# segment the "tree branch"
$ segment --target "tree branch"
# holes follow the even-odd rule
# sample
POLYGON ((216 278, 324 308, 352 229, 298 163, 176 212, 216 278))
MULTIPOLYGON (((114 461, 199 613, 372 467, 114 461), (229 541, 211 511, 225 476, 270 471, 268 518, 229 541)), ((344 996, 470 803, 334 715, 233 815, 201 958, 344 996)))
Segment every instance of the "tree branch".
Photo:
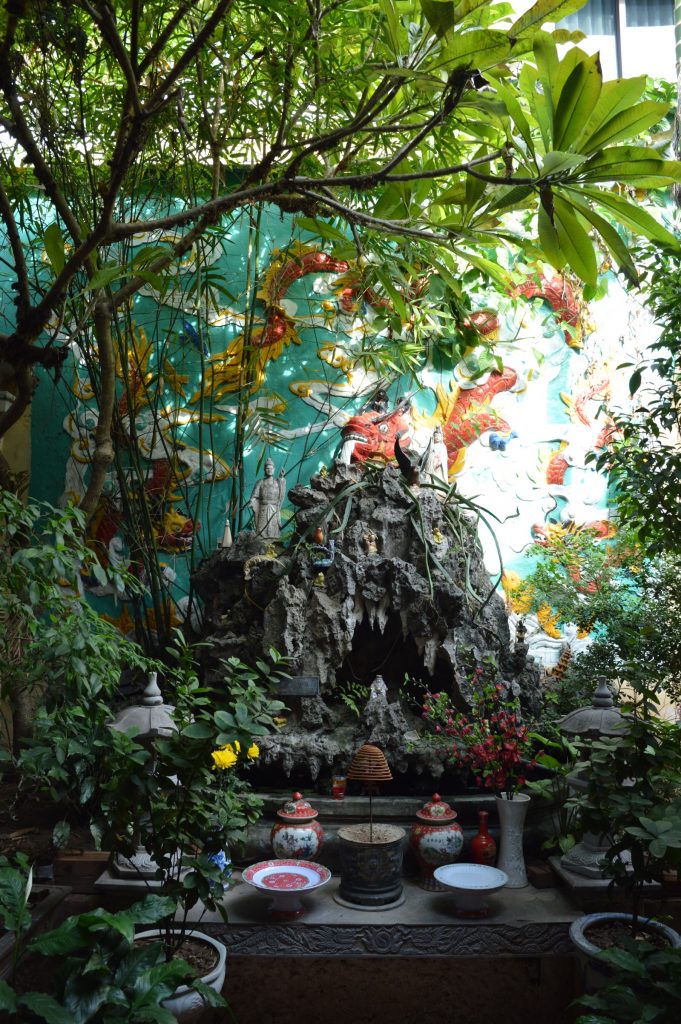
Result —
POLYGON ((34 377, 28 365, 21 365, 14 368, 14 380, 17 390, 16 396, 8 409, 0 415, 0 439, 4 436, 19 420, 31 402, 34 385, 34 377))
POLYGON ((94 325, 94 333, 97 344, 100 375, 100 385, 98 397, 98 417, 94 440, 95 448, 92 459, 90 479, 85 494, 79 503, 88 523, 96 510, 106 477, 106 473, 114 458, 111 433, 115 401, 115 362, 111 329, 112 308, 103 291, 100 291, 95 307, 93 319, 94 325))
POLYGON ((164 80, 157 88, 154 95, 150 100, 146 107, 148 113, 153 113, 156 105, 163 100, 164 96, 171 88, 185 69, 193 60, 210 38, 234 0, 220 0, 212 14, 208 19, 203 27, 170 71, 164 80))
POLYGON ((156 40, 140 63, 138 69, 140 75, 142 75, 162 52, 164 47, 182 20, 194 5, 194 0, 189 0, 189 2, 182 3, 167 23, 163 30, 159 34, 156 40))
POLYGON ((425 229, 412 228, 402 221, 390 221, 374 217, 361 211, 357 211, 325 195, 308 190, 303 190, 302 194, 316 201, 321 205, 327 206, 342 214, 349 223, 357 223, 381 232, 419 238, 439 244, 451 244, 453 232, 447 235, 440 235, 430 232, 425 229))
POLYGON ((62 219, 76 246, 82 242, 79 225, 72 213, 69 205, 54 178, 37 145, 23 113, 10 72, 10 61, 4 63, 0 62, 0 89, 4 95, 14 122, 8 124, 8 131, 24 149, 40 182, 53 203, 57 212, 62 219))
POLYGON ((138 70, 139 28, 140 8, 141 0, 132 0, 131 17, 130 44, 130 59, 131 65, 136 73, 138 70))
MULTIPOLYGON (((388 172, 397 165, 436 127, 444 122, 448 115, 458 106, 468 78, 459 77, 450 79, 449 86, 443 98, 441 109, 434 114, 412 138, 407 141, 389 161, 383 169, 388 172)), ((454 76, 460 76, 460 72, 454 72, 454 76)))
POLYGON ((30 307, 29 278, 23 252, 23 247, 12 210, 1 180, 0 181, 0 215, 5 225, 13 257, 16 280, 14 287, 17 293, 15 301, 17 313, 17 326, 21 328, 30 307))
POLYGON ((114 15, 108 3, 103 5, 103 9, 101 13, 87 0, 80 0, 81 6, 99 27, 103 38, 107 43, 121 70, 125 79, 127 87, 126 99, 124 107, 129 103, 132 107, 136 115, 141 116, 142 112, 138 88, 138 81, 130 57, 118 32, 114 15))

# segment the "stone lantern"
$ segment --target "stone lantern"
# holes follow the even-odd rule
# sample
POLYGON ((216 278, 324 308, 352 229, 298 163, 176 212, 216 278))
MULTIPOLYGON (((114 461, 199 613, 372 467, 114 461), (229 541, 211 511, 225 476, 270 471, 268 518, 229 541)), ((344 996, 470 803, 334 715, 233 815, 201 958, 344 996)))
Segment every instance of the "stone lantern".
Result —
MULTIPOLYGON (((621 735, 626 726, 626 721, 615 704, 605 676, 599 676, 591 705, 583 707, 569 713, 557 723, 561 732, 573 738, 588 740, 621 735)), ((587 831, 581 841, 560 858, 561 867, 576 874, 593 879, 606 878, 601 865, 611 844, 604 837, 587 831)), ((568 778, 570 786, 577 791, 586 791, 589 779, 582 773, 572 773, 568 778)))
MULTIPOLYGON (((174 706, 165 704, 157 682, 157 673, 153 672, 150 676, 139 703, 122 709, 109 724, 109 728, 119 732, 131 734, 153 753, 153 742, 158 737, 167 737, 178 731, 173 718, 174 706)), ((138 842, 137 849, 131 858, 119 853, 115 854, 112 865, 112 873, 121 878, 141 880, 155 879, 158 875, 159 867, 145 847, 138 842)), ((155 770, 153 758, 149 769, 150 773, 155 770)))

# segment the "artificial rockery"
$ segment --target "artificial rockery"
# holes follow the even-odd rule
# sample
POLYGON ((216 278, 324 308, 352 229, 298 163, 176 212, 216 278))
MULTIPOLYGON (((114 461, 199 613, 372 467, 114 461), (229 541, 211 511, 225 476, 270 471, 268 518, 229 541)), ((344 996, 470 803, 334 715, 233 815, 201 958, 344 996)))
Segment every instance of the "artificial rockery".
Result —
POLYGON ((526 660, 526 646, 511 642, 505 606, 485 568, 477 532, 477 516, 453 487, 408 481, 395 464, 338 463, 289 491, 294 529, 287 543, 278 544, 247 529, 238 534, 233 545, 208 557, 193 580, 204 603, 204 630, 208 643, 207 682, 218 687, 224 675, 222 660, 234 657, 253 663, 274 648, 289 660, 289 672, 296 679, 319 684, 319 694, 286 700, 291 711, 283 728, 262 743, 262 770, 281 780, 281 772, 299 784, 345 767, 353 751, 364 741, 379 744, 396 772, 411 780, 420 775, 439 777, 444 769, 439 753, 417 742, 424 691, 446 691, 461 709, 470 703, 472 668, 493 657, 501 676, 530 712, 538 706, 540 672, 526 660))

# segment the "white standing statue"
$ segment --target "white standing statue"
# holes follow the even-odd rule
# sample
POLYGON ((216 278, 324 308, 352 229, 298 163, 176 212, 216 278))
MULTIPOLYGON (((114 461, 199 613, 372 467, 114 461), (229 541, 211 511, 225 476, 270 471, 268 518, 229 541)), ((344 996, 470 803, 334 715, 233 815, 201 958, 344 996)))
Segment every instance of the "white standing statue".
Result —
POLYGON ((441 426, 437 425, 433 430, 432 436, 427 449, 424 471, 425 478, 449 486, 448 469, 448 454, 441 426))
POLYGON ((260 537, 275 540, 280 538, 280 514, 286 490, 285 470, 282 468, 277 479, 273 478, 275 466, 269 457, 265 463, 264 470, 265 476, 256 483, 248 503, 253 513, 254 531, 260 537))
POLYGON ((382 676, 378 674, 370 685, 369 702, 376 701, 383 704, 387 704, 387 686, 382 676))

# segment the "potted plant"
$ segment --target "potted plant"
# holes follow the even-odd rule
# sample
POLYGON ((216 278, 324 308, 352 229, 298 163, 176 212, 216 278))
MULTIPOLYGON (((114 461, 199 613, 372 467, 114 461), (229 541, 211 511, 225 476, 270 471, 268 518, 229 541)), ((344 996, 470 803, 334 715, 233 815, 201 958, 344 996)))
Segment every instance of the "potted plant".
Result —
MULTIPOLYGON (((35 500, 25 505, 13 495, 0 489, 0 666, 0 735, 12 736, 12 750, 0 751, 2 766, 16 781, 16 802, 36 792, 60 808, 65 818, 85 822, 99 806, 99 783, 102 778, 102 751, 109 741, 106 725, 124 671, 144 672, 155 666, 137 646, 95 611, 81 595, 81 573, 94 577, 100 586, 119 597, 139 589, 139 581, 115 566, 102 567, 84 539, 85 519, 81 511, 71 506, 59 509, 35 500)), ((54 846, 64 845, 69 831, 64 820, 55 827, 54 846)))
POLYGON ((572 923, 570 935, 584 962, 584 983, 587 990, 600 982, 605 974, 600 956, 602 948, 618 944, 622 936, 651 938, 674 947, 681 946, 681 936, 664 924, 641 916, 641 903, 645 885, 651 882, 661 882, 664 869, 679 862, 681 851, 681 732, 676 725, 661 719, 654 713, 659 703, 654 689, 642 677, 642 670, 630 664, 623 670, 632 694, 631 702, 622 706, 626 717, 626 726, 619 735, 599 738, 582 749, 589 756, 575 766, 586 783, 586 789, 571 800, 578 807, 583 830, 608 837, 611 844, 604 856, 614 884, 622 890, 628 909, 626 913, 589 914, 572 923))
POLYGON ((479 787, 494 791, 501 825, 501 840, 497 866, 508 875, 507 887, 519 888, 528 884, 523 855, 523 826, 530 799, 529 795, 519 791, 526 781, 527 770, 536 764, 533 752, 534 741, 527 726, 523 723, 518 700, 509 694, 507 685, 493 680, 494 667, 491 663, 485 668, 479 666, 474 670, 471 682, 470 715, 454 710, 446 693, 426 693, 422 716, 428 727, 424 739, 442 750, 450 764, 467 766, 479 787))
MULTIPOLYGON (((263 663, 254 671, 234 659, 225 663, 224 695, 218 707, 218 695, 203 690, 194 671, 191 650, 185 646, 179 648, 183 667, 175 686, 174 731, 146 742, 131 733, 113 731, 106 761, 108 780, 102 787, 102 839, 105 847, 135 861, 133 856, 140 842, 156 867, 154 878, 141 877, 148 886, 173 900, 172 909, 157 929, 168 961, 178 954, 187 959, 191 956, 190 941, 215 945, 215 940, 198 932, 188 915, 198 906, 226 917, 222 901, 228 882, 221 866, 221 854, 259 814, 260 802, 239 774, 239 767, 258 757, 256 738, 268 732, 283 704, 269 696, 268 685, 282 671, 275 651, 271 669, 263 663)), ((186 990, 165 1003, 180 1016, 201 1001, 199 994, 186 990)), ((219 992, 224 976, 224 950, 219 951, 216 975, 209 981, 219 992)))
POLYGON ((70 890, 64 886, 33 885, 33 873, 25 853, 17 852, 14 864, 5 856, 0 856, 0 980, 14 975, 24 942, 49 927, 57 913, 57 909, 70 890))
POLYGON ((576 1024, 636 1024, 643 1021, 662 1024, 681 1019, 681 948, 660 949, 648 942, 629 939, 621 947, 602 951, 601 958, 611 971, 609 981, 596 992, 581 997, 575 1005, 588 1009, 589 1013, 578 1017, 576 1024))
POLYGON ((19 868, 0 868, 0 875, 9 885, 0 887, 0 915, 12 918, 18 952, 9 981, 0 979, 0 1011, 3 1021, 25 1024, 42 1021, 52 1024, 112 1024, 117 1021, 133 1024, 174 1024, 175 1016, 164 1004, 180 984, 185 984, 203 1000, 216 1007, 226 1007, 224 999, 197 978, 189 965, 181 959, 166 961, 162 943, 158 941, 139 947, 135 927, 153 924, 173 911, 174 901, 169 897, 151 896, 123 911, 113 914, 99 908, 67 919, 57 928, 28 940, 28 920, 26 915, 13 916, 19 891, 27 897, 31 890, 31 875, 23 863, 19 868))

